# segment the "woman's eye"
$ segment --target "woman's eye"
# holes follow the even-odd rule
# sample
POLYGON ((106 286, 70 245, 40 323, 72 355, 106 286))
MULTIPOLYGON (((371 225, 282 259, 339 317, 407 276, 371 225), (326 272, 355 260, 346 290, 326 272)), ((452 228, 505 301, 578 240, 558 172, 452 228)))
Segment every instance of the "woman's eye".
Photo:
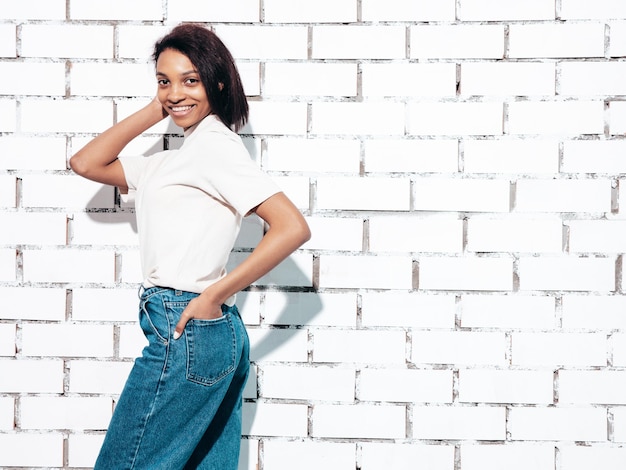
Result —
POLYGON ((189 78, 188 80, 187 78, 187 83, 192 85, 197 83, 200 81, 197 79, 193 78, 189 78))
POLYGON ((163 79, 159 79, 158 81, 157 79, 157 84, 160 86, 165 86, 167 84, 167 80, 163 79))

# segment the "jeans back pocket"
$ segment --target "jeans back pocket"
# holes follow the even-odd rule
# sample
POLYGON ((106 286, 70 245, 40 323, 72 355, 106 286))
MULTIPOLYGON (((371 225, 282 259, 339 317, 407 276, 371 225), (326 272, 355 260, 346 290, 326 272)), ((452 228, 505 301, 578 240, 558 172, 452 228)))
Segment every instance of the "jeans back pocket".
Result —
POLYGON ((187 345, 187 379, 196 383, 209 386, 214 384, 235 371, 236 364, 237 340, 231 314, 227 314, 217 319, 209 320, 192 319, 188 322, 185 334, 187 345))

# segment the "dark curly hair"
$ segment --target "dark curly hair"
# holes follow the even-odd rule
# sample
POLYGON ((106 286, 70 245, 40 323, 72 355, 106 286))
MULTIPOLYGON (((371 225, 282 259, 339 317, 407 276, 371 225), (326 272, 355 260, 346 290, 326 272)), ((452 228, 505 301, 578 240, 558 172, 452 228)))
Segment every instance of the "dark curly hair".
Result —
POLYGON ((248 118, 248 105, 239 74, 232 56, 230 52, 216 34, 202 25, 189 23, 179 25, 155 43, 153 57, 155 64, 161 53, 167 49, 173 49, 187 56, 192 63, 197 69, 206 92, 212 112, 225 124, 237 132, 244 126, 248 118))

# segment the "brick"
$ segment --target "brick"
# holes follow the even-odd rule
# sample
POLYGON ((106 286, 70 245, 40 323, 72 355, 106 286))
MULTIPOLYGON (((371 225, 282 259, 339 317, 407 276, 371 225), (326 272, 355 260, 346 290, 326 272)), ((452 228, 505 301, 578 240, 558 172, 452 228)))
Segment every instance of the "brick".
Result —
POLYGON ((512 364, 526 367, 565 366, 586 367, 606 365, 607 347, 607 340, 606 335, 595 333, 566 333, 554 332, 534 333, 518 332, 512 334, 512 364))
POLYGON ((361 470, 387 470, 391 468, 395 470, 414 470, 418 468, 427 468, 431 470, 451 470, 454 466, 454 446, 442 443, 435 445, 431 445, 408 443, 388 443, 362 442, 361 447, 361 470))
POLYGON ((358 141, 354 140, 324 139, 312 139, 296 138, 292 139, 270 138, 266 140, 267 146, 264 156, 265 170, 270 171, 282 171, 319 173, 323 167, 324 173, 345 172, 358 174, 360 162, 360 146, 358 141))
POLYGON ((12 357, 16 355, 16 325, 9 323, 0 323, 0 356, 12 357))
POLYGON ((581 101, 571 101, 517 102, 509 103, 509 130, 511 134, 563 135, 600 134, 604 133, 604 116, 603 103, 599 101, 581 101))
POLYGON ((458 24, 454 25, 415 25, 410 27, 410 59, 448 59, 452 58, 463 59, 475 58, 494 59, 502 59, 504 55, 504 27, 500 25, 481 25, 458 24))
POLYGON ((626 449, 618 447, 598 446, 599 447, 573 445, 575 446, 560 446, 559 449, 562 470, 582 470, 586 468, 601 468, 604 470, 620 470, 626 457, 626 449))
POLYGON ((21 57, 77 58, 105 59, 113 57, 114 47, 114 32, 112 26, 87 25, 70 25, 66 24, 60 25, 37 24, 22 26, 21 41, 21 57))
POLYGON ((157 21, 163 19, 162 8, 162 3, 158 0, 142 0, 136 1, 130 4, 122 0, 112 0, 105 2, 92 2, 88 0, 71 0, 69 11, 70 19, 77 20, 150 20, 157 21))
POLYGON ((300 470, 317 470, 321 468, 346 469, 356 468, 356 445, 352 443, 316 442, 306 441, 302 442, 294 441, 286 442, 282 441, 268 440, 264 442, 263 456, 264 467, 279 470, 286 470, 296 468, 300 470))
POLYGON ((482 445, 462 444, 460 448, 461 462, 462 460, 464 470, 496 470, 504 466, 509 470, 525 470, 531 468, 535 470, 551 470, 554 468, 555 452, 554 446, 550 444, 536 443, 505 443, 507 444, 482 445))
POLYGON ((419 102, 408 104, 408 132, 412 135, 431 135, 435 136, 448 135, 452 136, 463 135, 503 135, 503 104, 499 102, 447 102, 439 103, 419 102))
POLYGON ((375 369, 365 368, 360 371, 358 384, 359 386, 358 399, 362 401, 398 402, 417 403, 423 402, 436 403, 452 403, 453 382, 452 371, 446 370, 426 370, 386 368, 382 369, 375 369))
POLYGON ((361 322, 364 327, 440 328, 454 328, 455 321, 456 303, 454 296, 450 295, 435 295, 418 293, 396 292, 366 292, 361 295, 361 322))
POLYGON ((459 378, 459 402, 464 403, 492 403, 507 404, 511 403, 534 404, 553 404, 553 372, 549 370, 498 370, 476 369, 465 369, 460 371, 459 378))
POLYGON ((369 102, 316 102, 312 104, 312 121, 311 130, 312 134, 346 135, 350 136, 359 135, 372 135, 397 136, 404 135, 405 122, 404 118, 405 110, 404 103, 380 101, 371 101, 369 102), (372 116, 387 116, 384 120, 372 119, 372 116))
POLYGON ((593 174, 604 173, 613 174, 626 172, 626 162, 624 162, 623 155, 626 150, 626 141, 618 140, 606 140, 602 141, 594 140, 572 140, 563 142, 563 159, 561 167, 561 172, 578 174, 583 173, 589 173, 593 174))
MULTIPOLYGON (((22 177, 22 203, 24 207, 39 208, 55 207, 86 208, 114 208, 114 187, 104 185, 73 175, 32 174, 22 177)), ((102 215, 94 217, 102 219, 102 215)))
POLYGON ((59 100, 47 101, 26 99, 21 102, 21 128, 22 132, 43 133, 53 132, 58 133, 74 133, 89 132, 98 133, 103 131, 113 124, 113 109, 111 103, 107 101, 69 100, 59 100))
POLYGON ((626 251, 626 221, 616 220, 585 220, 574 220, 566 222, 569 228, 569 251, 574 253, 579 252, 620 253, 626 251))
POLYGON ((457 364, 480 365, 504 365, 505 359, 506 340, 503 333, 497 332, 439 331, 413 331, 412 336, 412 345, 411 362, 419 364, 457 364))
POLYGON ((11 282, 16 280, 16 270, 17 264, 16 253, 15 249, 0 249, 0 281, 6 281, 11 282))
POLYGON ((119 328, 120 332, 119 339, 119 358, 135 358, 141 355, 141 351, 148 343, 142 331, 136 323, 132 325, 121 325, 119 328))
MULTIPOLYGON (((0 24, 0 57, 17 57, 17 41, 16 26, 11 24, 0 24)), ((26 3, 23 2, 19 5, 23 5, 26 3)))
POLYGON ((130 25, 122 24, 117 26, 118 32, 118 57, 125 58, 140 59, 146 61, 151 60, 155 42, 169 32, 172 28, 158 25, 130 25))
POLYGON ((243 403, 243 412, 242 427, 244 435, 266 436, 303 437, 307 436, 307 406, 299 404, 255 403, 243 403))
POLYGON ((68 438, 68 464, 72 467, 93 467, 95 463, 104 439, 104 434, 85 434, 71 433, 68 438))
POLYGON ((607 421, 606 410, 599 408, 573 408, 569 407, 549 408, 514 407, 509 410, 508 424, 512 440, 555 441, 607 441, 607 421))
POLYGON ((610 101, 609 104, 609 129, 610 135, 617 135, 626 133, 626 103, 621 102, 617 101, 610 101))
POLYGON ((618 21, 613 21, 609 22, 609 57, 622 57, 626 55, 626 21, 622 20, 618 21))
POLYGON ((521 3, 514 0, 509 0, 494 2, 487 0, 465 0, 461 6, 459 18, 463 21, 517 21, 540 20, 555 20, 555 14, 554 4, 541 0, 533 0, 521 3))
POLYGON ((561 220, 556 218, 542 219, 532 219, 528 217, 518 217, 501 219, 470 217, 467 223, 467 252, 518 252, 541 253, 561 253, 562 249, 563 224, 561 220))
POLYGON ((457 407, 428 405, 415 407, 413 411, 413 437, 417 439, 465 439, 483 441, 504 440, 506 424, 505 407, 457 407))
POLYGON ((363 256, 339 255, 320 255, 320 287, 355 288, 402 289, 411 289, 412 283, 412 259, 407 256, 363 256))
POLYGON ((496 179, 486 180, 475 178, 461 178, 422 177, 415 180, 414 188, 414 209, 423 211, 482 212, 508 212, 510 207, 510 181, 496 179))
POLYGON ((111 283, 115 282, 115 260, 113 251, 96 251, 69 249, 61 250, 44 249, 40 250, 25 250, 23 254, 24 264, 24 280, 28 282, 72 282, 83 283, 88 282, 111 283))
POLYGON ((621 407, 612 409, 613 421, 613 431, 612 440, 615 442, 626 442, 626 414, 624 408, 621 407))
POLYGON ((136 221, 135 213, 75 213, 72 217, 72 234, 71 245, 129 245, 134 246, 138 244, 136 221))
POLYGON ((156 87, 156 80, 154 76, 154 68, 152 64, 103 63, 77 63, 72 66, 70 73, 70 88, 72 96, 120 96, 127 97, 154 96, 156 87))
POLYGON ((288 0, 265 0, 263 4, 264 10, 264 21, 270 23, 351 23, 357 21, 357 3, 353 0, 322 0, 315 3, 303 3, 297 4, 288 0))
POLYGON ((65 65, 62 63, 42 63, 20 62, 6 62, 0 64, 0 74, 4 77, 2 85, 0 87, 0 93, 7 95, 54 95, 63 96, 65 93, 65 65), (40 77, 47 77, 41 81, 40 77))
POLYGON ((15 176, 11 175, 0 175, 0 207, 8 207, 12 208, 16 207, 17 197, 17 184, 15 176))
POLYGON ((405 364, 406 333, 401 331, 329 330, 315 330, 313 334, 313 361, 317 363, 325 363, 329 362, 340 363, 394 364, 405 364), (373 344, 378 346, 372 349, 373 344))
POLYGON ((298 292, 294 293, 286 292, 266 292, 263 313, 263 324, 286 325, 355 326, 357 314, 357 301, 355 293, 308 293, 298 292))
POLYGON ((417 97, 456 97, 456 68, 454 63, 365 63, 361 65, 362 75, 362 95, 368 97, 394 96, 417 97))
POLYGON ((112 399, 105 397, 22 397, 20 401, 21 405, 21 429, 106 429, 111 416, 112 406, 112 399))
POLYGON ((527 179, 516 181, 516 212, 598 212, 602 213, 611 211, 611 181, 607 179, 527 179))
POLYGON ((583 0, 563 0, 561 6, 560 19, 593 19, 618 18, 626 18, 626 6, 619 0, 599 0, 592 5, 583 0))
POLYGON ((463 249, 463 221, 452 217, 433 217, 423 218, 419 217, 395 216, 387 217, 375 216, 369 218, 369 247, 372 252, 423 252, 460 253, 463 249))
POLYGON ((549 291, 556 290, 585 291, 614 291, 616 280, 615 258, 579 258, 572 256, 555 256, 551 257, 537 258, 524 257, 520 259, 519 266, 520 290, 545 290, 549 291))
POLYGON ((255 23, 259 21, 259 0, 240 0, 235 3, 224 3, 217 0, 172 0, 168 2, 167 21, 217 22, 230 22, 255 23))
POLYGON ((27 356, 38 356, 53 357, 57 356, 68 357, 110 357, 113 353, 113 327, 104 325, 55 324, 30 323, 22 325, 22 355, 27 356), (55 338, 53 342, 49 341, 51 337, 55 338))
POLYGON ((405 21, 409 22, 432 21, 455 21, 455 4, 454 0, 431 0, 416 2, 413 0, 392 0, 382 3, 376 0, 362 0, 361 4, 362 16, 362 21, 405 21))
POLYGON ((626 297, 619 295, 614 296, 594 295, 584 295, 563 295, 561 303, 562 315, 562 327, 566 329, 588 329, 592 330, 603 329, 609 330, 626 328, 626 317, 623 312, 626 311, 626 297))
POLYGON ((239 470, 257 470, 259 463, 259 454, 260 456, 259 447, 260 440, 248 437, 241 439, 239 462, 239 470))
POLYGON ((331 438, 337 437, 346 438, 375 438, 400 439, 406 436, 406 411, 404 406, 388 405, 368 405, 364 404, 350 405, 329 405, 321 404, 313 406, 312 421, 312 436, 318 438, 322 437, 331 438))
POLYGON ((3 5, 2 18, 16 20, 64 20, 66 16, 66 2, 62 0, 25 0, 21 2, 10 3, 3 5))
POLYGON ((263 92, 263 96, 357 96, 357 71, 356 64, 328 63, 274 63, 270 62, 265 64, 265 72, 263 92))
POLYGON ((460 304, 461 312, 461 327, 468 328, 532 329, 550 329, 556 327, 555 306, 555 298, 546 296, 538 296, 519 294, 512 294, 504 295, 498 294, 485 296, 480 294, 467 294, 462 296, 460 304))
POLYGON ((13 430, 15 426, 14 411, 15 413, 15 400, 11 397, 0 397, 0 430, 13 430))
POLYGON ((577 371, 569 370, 560 370, 558 373, 558 381, 559 403, 564 404, 575 404, 579 405, 594 404, 615 404, 622 405, 626 404, 626 372, 622 371, 610 370, 577 371))
POLYGON ((355 388, 355 370, 350 367, 328 367, 324 366, 316 367, 306 366, 260 365, 261 378, 260 389, 260 396, 264 398, 279 399, 292 399, 318 401, 345 401, 350 402, 354 400, 355 388))
POLYGON ((22 287, 0 287, 0 295, 3 300, 3 307, 1 317, 5 319, 39 320, 60 321, 65 319, 66 303, 66 289, 48 288, 22 287))
POLYGON ((44 212, 40 213, 34 212, 9 212, 7 213, 0 213, 0 226, 6 227, 0 234, 0 244, 7 245, 35 245, 39 244, 56 245, 64 245, 66 242, 66 218, 65 214, 44 212), (34 227, 45 227, 47 230, 33 230, 34 227))
POLYGON ((406 35, 404 26, 386 25, 344 25, 340 26, 331 25, 327 26, 313 26, 312 59, 401 59, 406 57, 406 35))
POLYGON ((64 437, 62 433, 45 433, 45 434, 25 432, 18 433, 4 433, 0 434, 0 447, 4 450, 0 455, 0 465, 7 467, 19 466, 46 467, 63 467, 63 445, 64 437), (36 453, 32 449, 37 449, 36 453))
POLYGON ((307 108, 306 103, 263 102, 253 102, 249 102, 250 112, 250 117, 248 122, 241 131, 242 134, 266 134, 281 135, 285 134, 290 135, 305 135, 307 127, 307 108))
POLYGON ((419 173, 458 172, 458 142, 452 139, 432 140, 412 139, 408 140, 404 139, 374 139, 365 141, 364 154, 364 168, 366 173, 376 173, 380 172, 389 173, 419 173))
POLYGON ((138 289, 128 288, 103 289, 95 288, 78 288, 73 290, 72 295, 72 319, 76 321, 123 321, 121 322, 137 321, 139 300, 138 297, 138 289))
POLYGON ((80 361, 74 360, 69 363, 70 374, 69 391, 73 393, 106 394, 112 394, 119 395, 122 391, 124 384, 133 365, 133 362, 113 362, 91 361, 80 361))
POLYGON ((557 140, 542 139, 538 140, 530 139, 492 140, 464 139, 463 144, 463 164, 465 173, 502 173, 553 174, 559 172, 559 149, 557 140))
POLYGON ((499 62, 491 63, 468 62, 461 64, 461 75, 460 90, 462 96, 482 95, 487 96, 535 96, 540 95, 555 96, 555 65, 548 63, 499 62))
POLYGON ((487 290, 504 291, 511 290, 513 286, 513 266, 511 257, 445 257, 425 256, 419 258, 419 290, 487 290))
POLYGON ((360 177, 333 177, 323 176, 317 179, 317 208, 323 210, 408 210, 410 206, 410 181, 406 178, 360 177), (385 198, 381 198, 380 194, 385 194, 385 198))
POLYGON ((260 62, 246 62, 240 61, 236 63, 242 84, 246 96, 261 96, 261 77, 260 62))
MULTIPOLYGON (((312 254, 306 253, 295 253, 290 256, 284 261, 252 285, 261 286, 261 285, 311 287, 312 285, 312 275, 313 263, 312 254)), ((250 253, 232 253, 227 264, 227 271, 229 271, 242 262, 250 253)))
POLYGON ((254 59, 265 60, 278 59, 282 60, 291 59, 307 59, 308 43, 308 32, 306 26, 251 26, 219 25, 214 28, 215 32, 225 44, 236 59, 254 59), (250 41, 249 37, 254 37, 254 41, 250 41))
POLYGON ((599 22, 585 22, 583 23, 566 23, 556 24, 552 23, 530 24, 511 24, 509 31, 509 58, 551 58, 604 57, 604 24, 599 22))
POLYGON ((251 346, 250 359, 255 362, 264 361, 277 361, 306 362, 308 354, 308 335, 306 330, 296 329, 288 329, 249 328, 248 331, 251 346))
POLYGON ((311 181, 309 177, 292 175, 293 176, 272 176, 272 178, 287 196, 294 204, 298 208, 305 211, 309 209, 311 205, 311 181))
POLYGON ((130 250, 121 251, 120 255, 121 261, 121 265, 117 272, 121 282, 128 283, 132 285, 139 285, 144 279, 141 269, 139 249, 132 249, 130 250))
POLYGON ((344 251, 361 251, 363 244, 363 221, 359 218, 310 217, 307 219, 312 235, 310 240, 302 246, 305 249, 316 249, 321 250, 328 249, 344 251))
POLYGON ((8 99, 0 99, 0 132, 15 132, 17 124, 16 123, 17 116, 16 105, 16 101, 8 99))
POLYGON ((22 359, 20 360, 0 360, 0 374, 3 378, 0 388, 0 392, 5 393, 63 393, 64 389, 64 378, 63 361, 59 360, 34 360, 22 359))
POLYGON ((626 94, 626 87, 618 77, 626 73, 626 64, 618 62, 565 62, 560 65, 560 75, 559 79, 561 95, 588 96, 621 95, 626 94))
POLYGON ((66 159, 66 143, 64 138, 46 137, 39 137, 31 136, 27 137, 7 136, 5 137, 0 137, 0 169, 13 170, 64 170, 67 168, 66 159))

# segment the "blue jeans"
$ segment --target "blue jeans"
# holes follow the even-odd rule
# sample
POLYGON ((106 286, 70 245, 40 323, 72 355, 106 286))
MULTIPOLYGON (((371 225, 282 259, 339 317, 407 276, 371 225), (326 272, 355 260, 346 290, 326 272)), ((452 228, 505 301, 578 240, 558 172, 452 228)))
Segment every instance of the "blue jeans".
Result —
POLYGON ((249 370, 249 345, 247 333, 236 306, 222 306, 223 317, 210 320, 190 319, 181 338, 173 340, 174 329, 186 305, 198 294, 157 287, 143 291, 140 303, 140 325, 149 342, 135 363, 117 404, 95 467, 96 470, 151 469, 175 470, 182 469, 224 470, 237 469, 241 436, 241 416, 242 394, 249 370))

